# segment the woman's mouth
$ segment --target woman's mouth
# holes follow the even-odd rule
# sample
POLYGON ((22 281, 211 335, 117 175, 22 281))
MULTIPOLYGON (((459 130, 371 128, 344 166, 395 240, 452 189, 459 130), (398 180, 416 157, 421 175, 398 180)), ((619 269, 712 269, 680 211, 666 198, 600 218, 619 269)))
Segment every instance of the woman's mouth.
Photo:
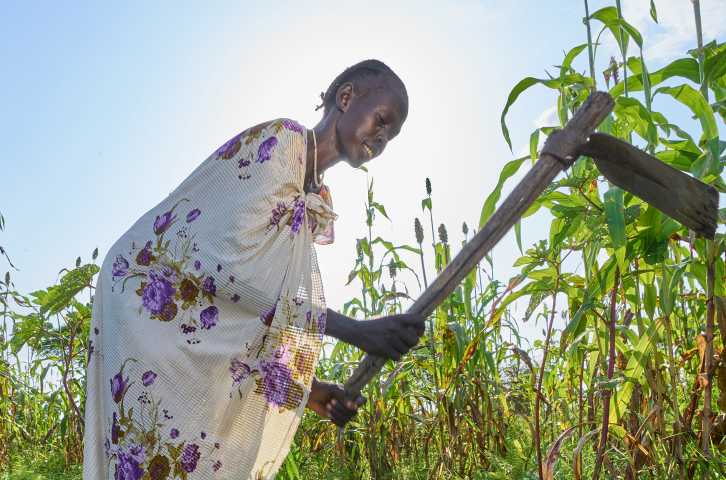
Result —
POLYGON ((362 144, 367 155, 370 160, 373 156, 373 151, 369 146, 364 143, 362 144))

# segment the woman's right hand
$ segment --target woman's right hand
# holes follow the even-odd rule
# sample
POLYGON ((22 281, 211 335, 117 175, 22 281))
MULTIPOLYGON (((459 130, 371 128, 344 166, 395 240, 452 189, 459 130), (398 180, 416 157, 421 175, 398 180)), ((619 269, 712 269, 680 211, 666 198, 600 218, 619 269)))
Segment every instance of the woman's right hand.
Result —
POLYGON ((357 321, 350 343, 372 355, 398 361, 401 357, 417 344, 425 329, 425 318, 419 315, 411 314, 398 314, 371 320, 357 321))

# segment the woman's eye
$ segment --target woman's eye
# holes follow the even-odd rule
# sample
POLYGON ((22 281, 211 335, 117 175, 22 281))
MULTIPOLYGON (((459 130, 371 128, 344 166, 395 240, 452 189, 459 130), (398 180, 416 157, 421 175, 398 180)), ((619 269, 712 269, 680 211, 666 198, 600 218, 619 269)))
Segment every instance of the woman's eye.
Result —
POLYGON ((380 114, 377 114, 376 117, 377 123, 379 126, 383 126, 385 122, 380 114))

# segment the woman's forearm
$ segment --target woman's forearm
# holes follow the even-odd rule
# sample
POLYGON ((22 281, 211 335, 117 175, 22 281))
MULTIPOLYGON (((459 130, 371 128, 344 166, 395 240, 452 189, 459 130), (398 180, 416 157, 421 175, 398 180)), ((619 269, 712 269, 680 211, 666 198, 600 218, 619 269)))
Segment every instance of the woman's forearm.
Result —
POLYGON ((354 338, 353 333, 356 321, 329 308, 328 307, 327 312, 326 329, 325 334, 336 338, 347 343, 354 343, 350 340, 354 338))

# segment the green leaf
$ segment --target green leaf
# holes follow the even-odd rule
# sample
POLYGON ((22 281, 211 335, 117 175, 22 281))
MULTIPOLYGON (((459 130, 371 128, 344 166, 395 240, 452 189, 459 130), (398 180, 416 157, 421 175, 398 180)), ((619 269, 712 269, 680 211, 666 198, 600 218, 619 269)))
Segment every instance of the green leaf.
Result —
POLYGON ((700 92, 687 84, 685 84, 675 87, 661 87, 655 93, 664 93, 669 95, 689 108, 693 114, 697 117, 701 125, 709 154, 708 164, 704 170, 704 174, 718 174, 720 170, 719 161, 719 157, 720 151, 718 137, 718 129, 714 112, 709 104, 700 92))
POLYGON ((624 56, 627 51, 628 39, 632 38, 641 50, 643 42, 641 34, 636 28, 620 17, 616 8, 611 6, 603 8, 593 13, 590 18, 602 22, 611 32, 619 45, 620 51, 624 56))
POLYGON ((432 202, 430 197, 427 198, 426 198, 421 201, 421 205, 422 211, 426 209, 432 210, 432 202))
POLYGON ((94 264, 86 264, 67 272, 61 279, 58 285, 54 285, 44 291, 31 292, 31 296, 35 298, 34 303, 40 306, 40 310, 41 314, 55 314, 69 306, 75 295, 85 288, 89 286, 94 275, 99 271, 99 267, 94 264))
POLYGON ((644 371, 649 357, 658 339, 663 331, 663 324, 661 320, 652 323, 648 331, 643 334, 634 349, 630 354, 624 375, 627 380, 619 390, 616 396, 611 397, 611 411, 615 413, 615 417, 614 422, 619 422, 621 417, 626 413, 629 406, 635 384, 644 378, 644 371))
POLYGON ((656 6, 654 2, 654 0, 650 0, 650 8, 649 12, 651 17, 655 23, 658 23, 657 13, 656 6))
POLYGON ((515 237, 517 244, 520 253, 523 253, 522 245, 521 232, 521 219, 515 223, 514 227, 515 233, 515 237))
POLYGON ((390 219, 387 214, 383 205, 377 202, 371 202, 371 206, 380 212, 384 217, 390 221, 390 219))
POLYGON ((717 54, 707 57, 704 63, 704 78, 706 82, 710 84, 711 82, 720 78, 726 75, 726 48, 722 48, 717 54))
POLYGON ((512 104, 516 101, 520 94, 532 86, 539 83, 543 83, 546 81, 532 77, 526 77, 516 84, 510 93, 501 115, 501 126, 503 135, 511 151, 512 150, 512 146, 510 138, 509 131, 507 127, 505 118, 508 111, 512 104))
POLYGON ((613 248, 617 249, 625 246, 626 242, 623 199, 623 190, 618 187, 612 187, 604 194, 604 209, 609 232, 613 248))
POLYGON ((533 164, 538 158, 538 151, 539 139, 540 129, 538 128, 531 133, 530 140, 530 157, 533 164))
POLYGON ((700 122, 705 136, 707 140, 718 138, 718 131, 716 121, 711 107, 699 91, 686 84, 675 87, 661 87, 655 93, 664 93, 669 95, 690 109, 700 122))
POLYGON ((650 112, 640 101, 634 98, 621 96, 616 98, 614 110, 615 115, 619 118, 626 118, 629 124, 633 126, 635 131, 644 139, 652 145, 656 145, 658 141, 657 131, 650 112))
POLYGON ((573 47, 566 55, 561 66, 561 73, 563 74, 567 72, 571 67, 571 65, 574 60, 589 44, 585 43, 580 45, 573 47))
MULTIPOLYGON (((685 78, 696 83, 700 82, 699 64, 694 58, 681 58, 672 62, 666 66, 648 75, 650 86, 653 87, 672 77, 680 77, 685 78)), ((637 91, 642 91, 644 88, 641 74, 643 70, 643 65, 641 59, 632 56, 627 63, 628 67, 636 76, 628 78, 628 88, 630 92, 637 91)), ((624 91, 624 82, 620 81, 610 89, 611 96, 616 97, 622 95, 624 91)))
POLYGON ((495 188, 486 199, 481 211, 479 225, 480 230, 484 226, 494 212, 496 204, 500 197, 502 188, 506 180, 516 173, 524 161, 530 157, 526 156, 507 163, 501 171, 498 182, 495 188))

